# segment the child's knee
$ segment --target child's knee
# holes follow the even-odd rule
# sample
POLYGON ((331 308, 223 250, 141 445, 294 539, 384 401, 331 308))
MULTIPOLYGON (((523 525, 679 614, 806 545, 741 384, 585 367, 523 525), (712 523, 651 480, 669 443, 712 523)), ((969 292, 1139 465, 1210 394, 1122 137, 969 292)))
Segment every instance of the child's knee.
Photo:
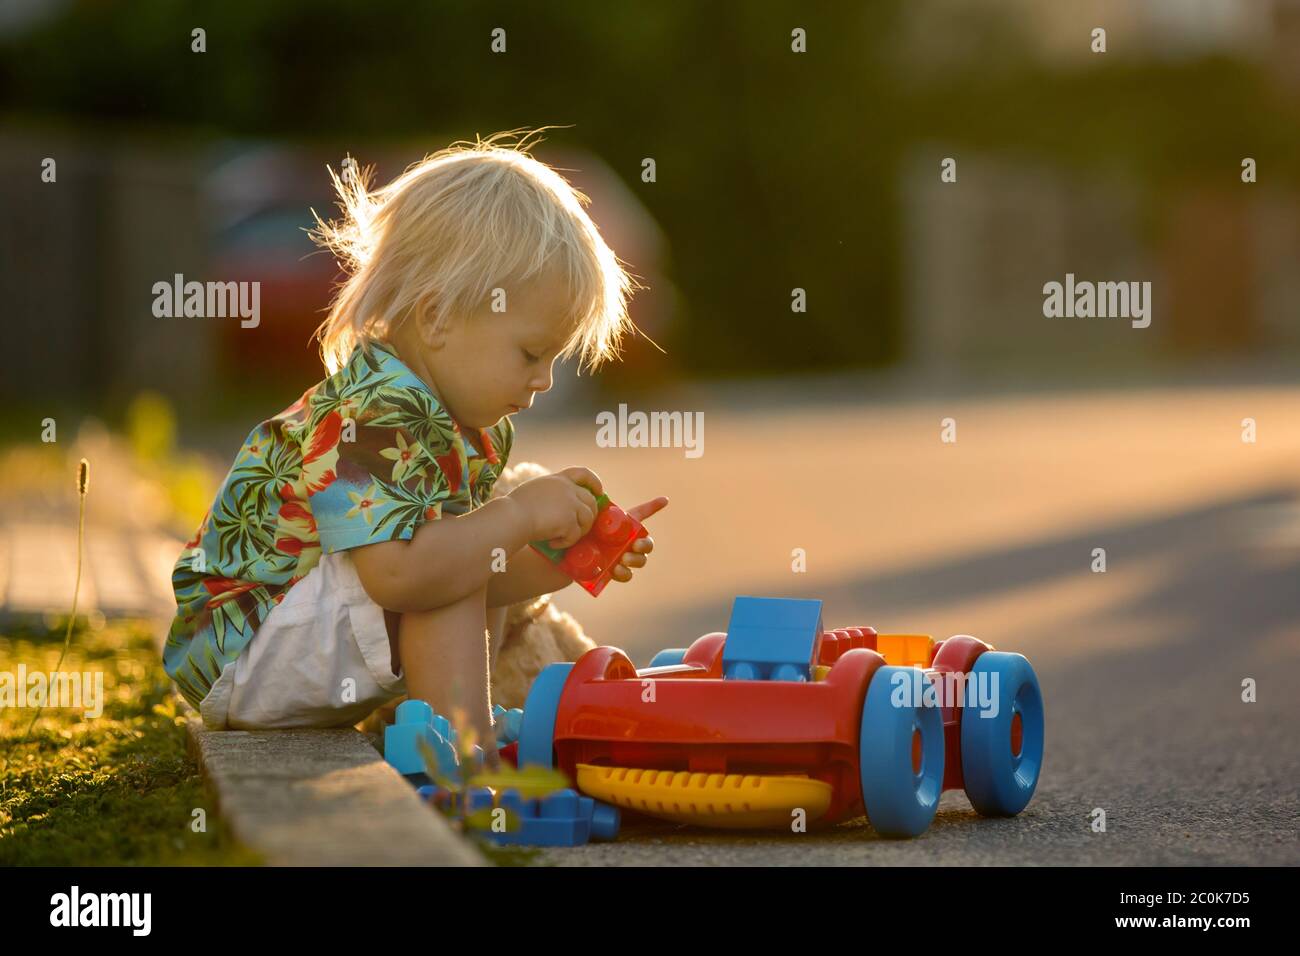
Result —
POLYGON ((487 611, 487 591, 486 586, 454 602, 430 612, 438 618, 443 616, 460 618, 465 617, 486 619, 487 611))
POLYGON ((399 615, 393 633, 398 632, 429 634, 445 631, 459 631, 470 625, 486 627, 487 612, 486 603, 486 587, 446 605, 425 611, 405 612, 399 615))

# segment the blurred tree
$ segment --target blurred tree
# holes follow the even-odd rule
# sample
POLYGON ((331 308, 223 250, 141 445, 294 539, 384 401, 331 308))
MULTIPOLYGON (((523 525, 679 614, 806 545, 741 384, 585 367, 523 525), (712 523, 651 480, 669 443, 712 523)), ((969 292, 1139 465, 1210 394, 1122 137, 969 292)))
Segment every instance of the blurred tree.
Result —
POLYGON ((950 69, 932 70, 909 38, 909 6, 897 0, 854 5, 668 1, 630 6, 584 0, 561 4, 320 0, 178 4, 170 0, 81 0, 53 19, 0 41, 0 105, 10 116, 56 114, 78 122, 165 125, 173 137, 227 135, 365 143, 484 133, 530 125, 574 124, 550 138, 603 156, 658 219, 668 237, 682 312, 668 347, 687 368, 719 374, 883 364, 899 353, 900 331, 898 167, 910 144, 922 138, 996 151, 1038 154, 1057 163, 1118 168, 1141 178, 1156 202, 1184 178, 1234 171, 1242 142, 1290 161, 1269 175, 1300 179, 1296 103, 1275 93, 1258 66, 1217 56, 1184 61, 1128 61, 1060 73, 1023 54, 1024 38, 992 8, 923 26, 956 34, 970 55, 950 69), (789 295, 796 286, 807 290, 808 312, 792 313, 789 295), (207 53, 190 52, 190 30, 207 30, 207 53), (657 183, 639 181, 644 157, 656 158, 657 183), (795 26, 807 31, 808 53, 790 51, 795 26), (490 32, 506 29, 507 53, 491 52, 490 32))

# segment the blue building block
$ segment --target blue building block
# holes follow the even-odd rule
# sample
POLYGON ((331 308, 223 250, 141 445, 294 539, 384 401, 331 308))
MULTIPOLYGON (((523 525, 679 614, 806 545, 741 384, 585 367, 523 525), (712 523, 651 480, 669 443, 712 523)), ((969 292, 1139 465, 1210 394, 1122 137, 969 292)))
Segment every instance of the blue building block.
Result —
POLYGON ((688 648, 668 648, 661 650, 654 655, 647 666, 650 668, 678 665, 682 663, 688 648))
POLYGON ((519 736, 522 723, 523 710, 519 708, 506 709, 497 704, 493 706, 493 715, 497 733, 497 747, 503 747, 517 740, 519 736))
MULTIPOLYGON (((467 813, 499 807, 506 810, 513 818, 510 831, 497 832, 490 829, 476 831, 499 845, 548 846, 580 846, 592 840, 612 841, 617 837, 621 816, 617 808, 580 795, 571 789, 560 790, 538 799, 523 799, 515 789, 506 789, 496 796, 490 788, 474 788, 467 791, 467 813)), ((427 800, 435 799, 440 788, 422 787, 419 793, 427 800)))
MULTIPOLYGON (((421 739, 425 740, 434 752, 440 774, 454 778, 461 772, 455 731, 446 718, 435 713, 426 701, 410 699, 398 705, 395 715, 395 723, 385 729, 384 744, 384 759, 409 781, 418 786, 431 783, 419 745, 421 739)), ((482 768, 484 755, 481 748, 476 746, 475 751, 478 768, 482 768)))
POLYGON ((789 681, 809 681, 818 639, 822 632, 822 600, 787 599, 738 596, 734 601, 723 653, 723 675, 725 679, 789 681))

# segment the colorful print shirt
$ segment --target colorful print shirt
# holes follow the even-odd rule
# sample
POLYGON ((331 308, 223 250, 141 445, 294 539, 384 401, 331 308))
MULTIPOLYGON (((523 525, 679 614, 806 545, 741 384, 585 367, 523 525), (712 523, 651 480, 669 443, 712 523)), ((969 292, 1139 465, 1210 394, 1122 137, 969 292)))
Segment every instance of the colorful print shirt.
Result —
POLYGON ((355 349, 345 367, 304 393, 294 404, 250 432, 201 525, 175 563, 172 578, 178 609, 164 648, 164 667, 186 699, 197 708, 227 665, 235 660, 269 613, 318 562, 321 554, 413 536, 419 524, 447 515, 461 515, 485 503, 506 464, 513 441, 513 424, 508 416, 488 429, 474 429, 482 455, 466 440, 461 428, 427 385, 400 360, 390 345, 373 343, 355 349))

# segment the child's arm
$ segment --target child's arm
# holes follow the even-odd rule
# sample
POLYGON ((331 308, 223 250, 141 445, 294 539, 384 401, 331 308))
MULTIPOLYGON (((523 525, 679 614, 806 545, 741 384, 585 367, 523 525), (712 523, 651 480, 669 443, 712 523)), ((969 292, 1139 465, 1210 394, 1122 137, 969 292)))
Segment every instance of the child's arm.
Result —
POLYGON ((421 524, 409 540, 395 540, 354 548, 352 554, 358 576, 369 597, 382 607, 399 613, 424 612, 454 604, 468 595, 485 589, 493 578, 501 576, 492 571, 495 548, 512 556, 527 544, 532 529, 524 508, 508 496, 491 500, 464 515, 445 517, 421 524))
MULTIPOLYGON (((489 608, 503 607, 521 601, 529 600, 543 594, 553 593, 572 583, 573 579, 556 564, 531 548, 525 548, 508 559, 507 570, 493 575, 487 587, 487 602, 489 608)), ((632 568, 646 565, 646 554, 653 550, 653 538, 646 536, 635 540, 613 571, 612 580, 624 582, 632 579, 632 568)), ((641 521, 658 512, 668 504, 668 498, 661 496, 628 509, 629 515, 641 521)))
POLYGON ((531 539, 547 540, 563 547, 573 543, 589 530, 597 510, 595 495, 602 493, 598 477, 586 468, 569 467, 556 474, 530 480, 505 497, 490 499, 472 512, 422 523, 408 541, 395 540, 353 548, 354 564, 364 589, 374 602, 392 612, 407 613, 429 611, 456 603, 468 595, 485 590, 497 573, 492 570, 498 549, 511 560, 531 539))
POLYGON ((529 547, 525 547, 508 558, 506 570, 492 574, 487 586, 487 607, 492 608, 505 607, 515 603, 558 591, 572 583, 573 579, 557 565, 529 547))

